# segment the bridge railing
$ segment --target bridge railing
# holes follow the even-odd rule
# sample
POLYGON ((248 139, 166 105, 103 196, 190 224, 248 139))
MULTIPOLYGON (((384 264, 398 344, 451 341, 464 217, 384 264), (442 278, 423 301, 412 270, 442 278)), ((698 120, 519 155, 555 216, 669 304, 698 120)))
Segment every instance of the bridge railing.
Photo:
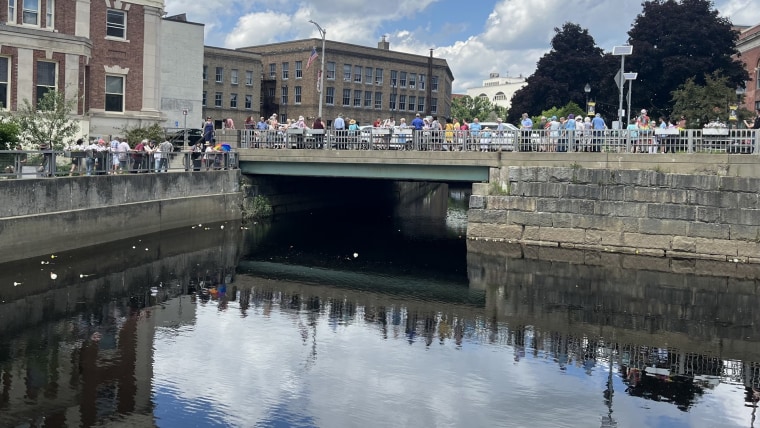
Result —
POLYGON ((359 130, 323 130, 301 129, 273 130, 239 130, 239 148, 264 149, 360 150, 472 151, 557 152, 669 153, 705 153, 760 154, 756 149, 759 130, 747 129, 656 129, 652 130, 630 129, 613 129, 595 130, 589 129, 567 130, 494 130, 490 129, 472 130, 424 130, 377 128, 366 127, 359 130))
POLYGON ((84 175, 105 175, 121 173, 161 173, 175 171, 202 171, 228 169, 235 169, 239 167, 238 153, 234 151, 219 151, 194 153, 190 151, 173 152, 164 157, 164 153, 150 153, 135 151, 116 153, 108 151, 68 151, 46 150, 42 151, 2 150, 0 154, 0 179, 39 178, 84 175))

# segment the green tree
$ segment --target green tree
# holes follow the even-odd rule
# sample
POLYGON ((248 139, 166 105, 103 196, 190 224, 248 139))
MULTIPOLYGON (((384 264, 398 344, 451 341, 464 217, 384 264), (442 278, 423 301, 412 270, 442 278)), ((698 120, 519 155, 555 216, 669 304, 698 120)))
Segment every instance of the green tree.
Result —
POLYGON ((27 140, 34 148, 49 144, 52 149, 61 150, 70 143, 79 131, 79 123, 70 114, 76 110, 77 98, 66 99, 65 93, 56 91, 48 91, 34 105, 27 99, 23 99, 23 104, 18 110, 13 119, 18 126, 22 138, 27 140))
POLYGON ((17 124, 11 121, 5 122, 0 122, 0 150, 11 150, 15 149, 16 145, 19 141, 19 129, 17 124))
POLYGON ((695 78, 690 78, 676 90, 672 92, 673 108, 673 115, 677 117, 684 115, 687 119, 687 128, 699 128, 711 121, 728 122, 729 112, 729 105, 737 105, 735 88, 730 85, 729 77, 721 76, 717 71, 709 75, 703 77, 704 85, 697 84, 695 78))
POLYGON ((654 0, 644 2, 642 12, 637 17, 628 33, 633 52, 626 60, 626 71, 634 71, 639 74, 633 88, 632 106, 649 109, 650 115, 660 115, 668 112, 674 107, 671 92, 690 79, 697 85, 705 85, 707 76, 717 70, 726 78, 726 86, 735 88, 750 79, 742 62, 732 57, 738 54, 736 47, 738 32, 732 29, 730 19, 719 17, 710 0, 654 0))
POLYGON ((133 147, 143 140, 153 140, 159 143, 163 141, 166 138, 165 131, 157 122, 147 127, 142 127, 136 126, 131 128, 125 125, 121 130, 131 147, 133 147))
POLYGON ((481 120, 486 120, 491 112, 494 111, 494 106, 487 98, 464 96, 455 98, 452 100, 451 113, 452 117, 456 117, 459 119, 465 119, 470 122, 473 118, 477 117, 481 120))
MULTIPOLYGON (((592 99, 601 100, 616 100, 617 88, 614 83, 615 65, 614 57, 605 54, 601 48, 597 47, 593 38, 588 31, 573 23, 565 23, 562 28, 554 28, 555 34, 551 41, 551 50, 538 61, 536 71, 526 79, 527 85, 517 91, 512 99, 508 117, 508 122, 517 123, 522 113, 526 112, 531 115, 558 105, 564 105, 571 101, 579 105, 585 105, 586 95, 584 91, 585 84, 589 83, 592 89, 592 99)), ((597 111, 609 114, 616 114, 617 108, 608 103, 604 104, 597 102, 597 111)))

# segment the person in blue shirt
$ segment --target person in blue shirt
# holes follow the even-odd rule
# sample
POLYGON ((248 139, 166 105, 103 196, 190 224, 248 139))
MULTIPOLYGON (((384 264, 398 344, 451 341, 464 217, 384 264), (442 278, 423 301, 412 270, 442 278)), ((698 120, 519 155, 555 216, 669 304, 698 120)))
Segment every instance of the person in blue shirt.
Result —
POLYGON ((593 152, 601 152, 601 146, 603 133, 606 128, 606 125, 604 121, 601 117, 600 113, 596 113, 595 117, 591 121, 593 132, 594 137, 594 141, 591 150, 593 152))
POLYGON ((257 123, 256 128, 259 130, 268 130, 268 125, 264 117, 262 115, 257 123))
POLYGON ((527 113, 523 113, 521 119, 520 126, 521 124, 521 144, 520 151, 532 151, 533 149, 531 142, 531 136, 533 125, 532 119, 528 115, 527 113))
POLYGON ((573 151, 577 151, 575 144, 575 137, 576 123, 574 114, 570 113, 567 118, 567 119, 564 123, 564 130, 565 138, 563 138, 564 144, 562 143, 563 149, 557 151, 567 151, 569 146, 569 150, 573 151))
POLYGON ((417 113, 415 119, 412 120, 411 125, 415 130, 422 130, 424 126, 424 122, 421 118, 419 113, 417 113))

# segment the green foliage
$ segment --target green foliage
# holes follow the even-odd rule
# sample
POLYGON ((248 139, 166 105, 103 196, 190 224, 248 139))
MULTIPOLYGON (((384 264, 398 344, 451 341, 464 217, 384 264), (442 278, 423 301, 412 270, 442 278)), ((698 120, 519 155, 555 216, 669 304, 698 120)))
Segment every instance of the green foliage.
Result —
POLYGON ((632 105, 638 108, 647 108, 652 118, 668 112, 674 107, 671 91, 691 79, 695 85, 704 85, 708 76, 715 71, 726 77, 725 85, 732 89, 742 84, 750 77, 739 59, 736 47, 738 32, 733 29, 729 19, 720 17, 709 0, 655 0, 644 2, 642 11, 637 17, 628 33, 633 52, 625 61, 627 70, 637 71, 638 75, 634 85, 632 105))
MULTIPOLYGON (((479 97, 473 98, 469 96, 465 96, 452 99, 451 116, 460 119, 465 119, 469 122, 473 120, 476 117, 483 121, 490 120, 489 117, 492 112, 497 111, 494 106, 488 99, 479 97)), ((495 112, 493 118, 497 117, 495 112)), ((503 109, 499 111, 504 111, 503 109)))
POLYGON ((141 140, 153 140, 159 143, 165 140, 165 131, 157 122, 147 127, 142 127, 136 126, 131 128, 125 125, 121 130, 122 134, 124 135, 131 147, 136 146, 141 140))
POLYGON ((535 128, 541 128, 539 127, 541 117, 544 116, 548 119, 555 115, 558 119, 562 117, 568 118, 569 114, 573 114, 576 116, 584 116, 584 110, 574 102, 570 102, 561 108, 554 107, 554 106, 549 109, 542 111, 541 114, 533 117, 532 118, 535 128))
MULTIPOLYGON (((527 85, 518 90, 512 98, 507 122, 518 123, 523 111, 532 116, 537 112, 549 109, 553 106, 564 105, 570 101, 578 105, 585 105, 587 95, 583 89, 588 82, 592 89, 589 100, 617 100, 618 91, 611 76, 616 73, 616 58, 605 55, 602 49, 597 47, 593 38, 588 31, 573 23, 565 23, 562 28, 555 28, 555 35, 551 41, 552 49, 538 61, 536 71, 526 79, 527 85)), ((616 114, 617 108, 597 102, 597 111, 604 114, 616 114)))
POLYGON ((273 213, 272 207, 268 199, 262 195, 257 195, 252 198, 247 198, 244 200, 243 215, 245 220, 251 220, 271 217, 273 213))
POLYGON ((0 150, 11 150, 15 149, 16 145, 19 141, 19 133, 20 131, 18 126, 15 122, 9 121, 7 122, 0 122, 0 150))
POLYGON ((70 143, 79 131, 79 122, 71 117, 72 112, 76 112, 77 98, 65 99, 65 93, 56 91, 47 91, 36 105, 32 105, 28 99, 23 99, 23 104, 14 115, 13 119, 18 126, 21 138, 26 140, 35 148, 50 143, 52 149, 61 150, 70 143))
MULTIPOLYGON (((735 88, 730 86, 729 79, 717 72, 702 77, 705 83, 701 85, 696 83, 696 78, 690 78, 672 92, 673 110, 673 117, 679 117, 683 114, 687 119, 687 128, 699 128, 711 121, 719 121, 728 124, 729 111, 728 106, 737 104, 735 88)), ((746 111, 740 113, 739 121, 742 114, 747 115, 746 111)))

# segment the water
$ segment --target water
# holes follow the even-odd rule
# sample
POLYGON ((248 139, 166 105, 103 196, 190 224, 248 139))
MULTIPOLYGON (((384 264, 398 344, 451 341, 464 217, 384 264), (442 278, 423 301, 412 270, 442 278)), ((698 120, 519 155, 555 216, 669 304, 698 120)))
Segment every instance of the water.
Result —
POLYGON ((746 266, 540 249, 489 243, 466 243, 465 193, 433 190, 419 198, 401 203, 394 211, 313 213, 257 225, 213 224, 0 266, 0 426, 317 427, 444 427, 753 427, 760 376, 760 319, 756 269, 746 266))

